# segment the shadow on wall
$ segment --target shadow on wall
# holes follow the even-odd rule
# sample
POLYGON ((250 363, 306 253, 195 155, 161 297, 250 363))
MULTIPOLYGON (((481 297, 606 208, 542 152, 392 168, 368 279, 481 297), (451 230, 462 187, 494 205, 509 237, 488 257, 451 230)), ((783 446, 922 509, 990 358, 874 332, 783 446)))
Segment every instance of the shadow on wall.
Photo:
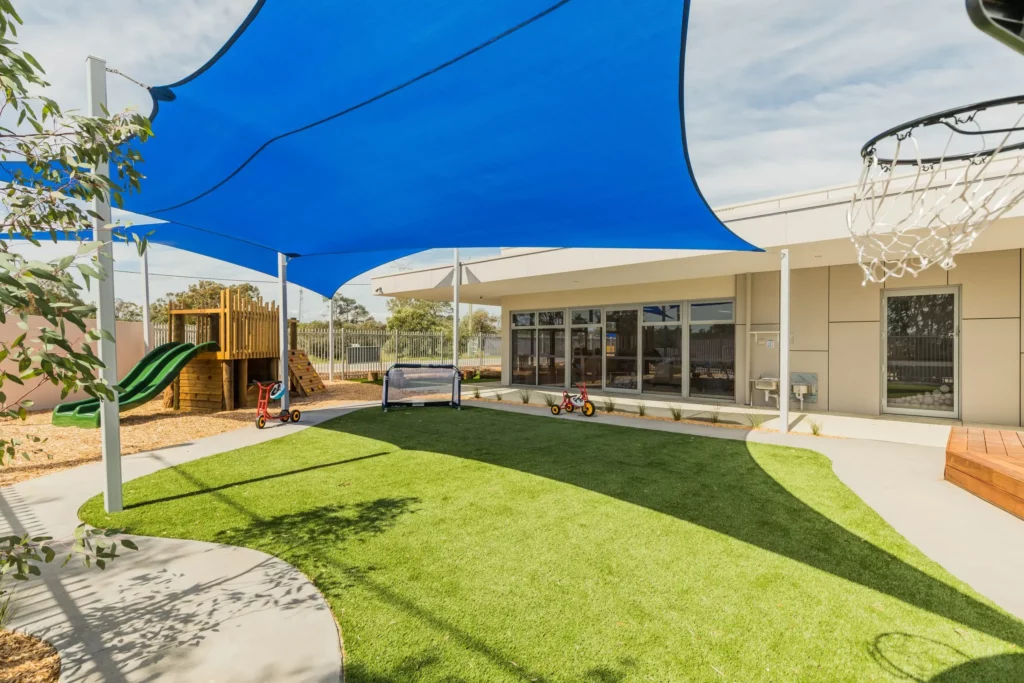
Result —
POLYGON ((668 435, 639 454, 625 447, 622 458, 592 458, 586 444, 596 439, 624 437, 626 428, 569 422, 559 424, 566 431, 556 459, 543 447, 507 447, 512 437, 506 414, 486 410, 495 417, 493 425, 487 425, 491 416, 482 416, 471 438, 447 438, 443 444, 434 430, 425 429, 417 433, 393 429, 389 420, 359 419, 359 413, 320 426, 325 429, 348 433, 394 444, 403 449, 445 453, 556 480, 651 509, 715 531, 861 585, 1005 641, 1024 647, 1024 623, 942 582, 840 526, 794 496, 759 466, 744 442, 722 440, 715 457, 696 457, 677 468, 667 466, 681 457, 678 439, 668 435))

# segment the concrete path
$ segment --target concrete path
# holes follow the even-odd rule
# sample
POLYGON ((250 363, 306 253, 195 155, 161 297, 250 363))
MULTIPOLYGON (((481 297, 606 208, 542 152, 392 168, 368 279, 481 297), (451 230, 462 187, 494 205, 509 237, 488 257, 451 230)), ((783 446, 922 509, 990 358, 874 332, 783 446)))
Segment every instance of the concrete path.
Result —
MULTIPOLYGON (((337 625, 322 595, 301 573, 285 562, 254 550, 200 542, 138 537, 139 553, 127 552, 103 572, 73 563, 62 569, 48 568, 41 579, 25 584, 16 597, 19 611, 10 627, 42 637, 56 647, 62 658, 62 681, 119 683, 137 681, 338 683, 342 680, 342 647, 337 625)), ((45 533, 59 539, 70 537, 79 522, 77 511, 84 502, 102 489, 102 463, 96 463, 0 489, 0 535, 45 533)), ((261 431, 249 427, 157 451, 122 458, 124 481, 199 458, 293 434, 366 404, 304 412, 301 424, 275 425, 261 431)))
MULTIPOLYGON (((831 459, 837 476, 902 535, 950 572, 1011 613, 1024 618, 1024 522, 943 480, 944 448, 873 440, 869 438, 833 438, 746 430, 603 415, 599 412, 591 421, 619 426, 805 448, 824 454, 831 459)), ((589 420, 578 414, 552 416, 547 408, 464 399, 464 404, 500 410, 546 416, 552 419, 589 420)))

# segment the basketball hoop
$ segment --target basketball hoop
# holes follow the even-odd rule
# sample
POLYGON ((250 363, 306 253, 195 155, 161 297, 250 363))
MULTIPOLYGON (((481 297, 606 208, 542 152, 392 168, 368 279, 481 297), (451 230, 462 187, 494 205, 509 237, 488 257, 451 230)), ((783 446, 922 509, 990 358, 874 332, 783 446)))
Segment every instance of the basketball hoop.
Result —
POLYGON ((1014 96, 961 107, 919 118, 888 130, 872 138, 862 148, 863 169, 847 215, 848 226, 867 282, 882 282, 891 277, 914 276, 935 264, 946 270, 955 267, 955 256, 972 246, 982 231, 1024 200, 1024 96, 1014 96))

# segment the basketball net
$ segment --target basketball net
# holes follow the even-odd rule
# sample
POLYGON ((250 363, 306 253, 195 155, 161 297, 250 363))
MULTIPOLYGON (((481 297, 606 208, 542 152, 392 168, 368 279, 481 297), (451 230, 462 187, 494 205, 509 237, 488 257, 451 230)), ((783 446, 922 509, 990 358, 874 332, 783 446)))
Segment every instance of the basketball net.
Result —
POLYGON ((866 283, 917 274, 934 265, 947 270, 954 268, 956 255, 970 248, 983 231, 1024 199, 1024 161, 1019 142, 1024 115, 1020 115, 1013 126, 983 131, 974 119, 983 108, 915 123, 874 140, 862 150, 863 169, 846 217, 866 283), (950 130, 940 155, 922 155, 916 132, 943 133, 943 128, 950 130), (881 157, 876 146, 888 142, 885 157, 881 157), (977 152, 965 151, 965 146, 978 148, 977 152))

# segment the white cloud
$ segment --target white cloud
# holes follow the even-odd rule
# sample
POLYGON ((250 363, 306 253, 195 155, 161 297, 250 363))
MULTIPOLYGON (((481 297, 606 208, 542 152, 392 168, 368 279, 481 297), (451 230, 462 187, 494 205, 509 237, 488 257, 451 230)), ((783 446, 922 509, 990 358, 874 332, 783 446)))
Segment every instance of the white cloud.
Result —
POLYGON ((686 72, 686 118, 691 157, 700 186, 713 205, 854 182, 859 172, 859 150, 867 138, 893 125, 935 111, 990 98, 1018 94, 1024 71, 1024 59, 975 29, 967 17, 962 0, 859 0, 847 3, 794 0, 762 2, 751 0, 695 0, 692 5, 686 72))

